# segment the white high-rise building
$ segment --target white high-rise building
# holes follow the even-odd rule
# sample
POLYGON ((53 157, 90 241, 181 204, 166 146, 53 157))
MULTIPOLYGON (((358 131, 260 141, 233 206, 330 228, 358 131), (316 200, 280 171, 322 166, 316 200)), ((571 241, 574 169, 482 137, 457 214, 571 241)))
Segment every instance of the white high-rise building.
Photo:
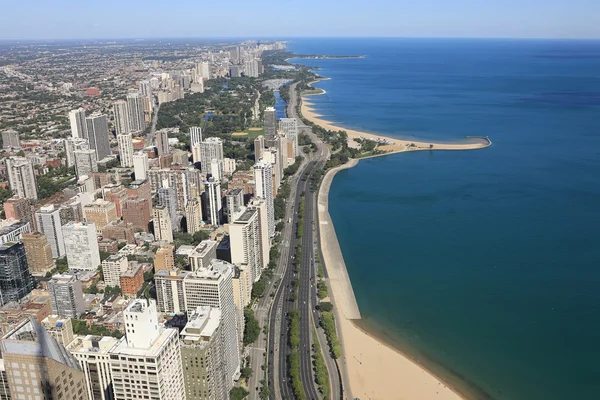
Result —
POLYGON ((49 243, 51 245, 53 258, 58 258, 64 256, 66 251, 64 241, 59 209, 53 205, 49 205, 40 208, 35 214, 38 230, 46 236, 49 243))
POLYGON ((258 215, 258 211, 254 209, 246 209, 243 214, 238 217, 235 222, 229 224, 229 228, 231 255, 231 260, 233 264, 240 265, 245 265, 250 269, 252 281, 255 282, 259 280, 262 266, 260 260, 261 250, 260 233, 258 215))
POLYGON ((70 222, 62 226, 63 235, 68 264, 70 268, 81 270, 96 270, 101 263, 96 231, 96 227, 94 223, 80 222, 70 222))
POLYGON ((271 163, 264 160, 262 160, 254 165, 255 189, 255 197, 265 200, 267 206, 268 228, 269 236, 272 237, 275 232, 274 205, 273 184, 273 171, 271 163))
POLYGON ((156 241, 165 241, 169 242, 169 243, 173 241, 173 233, 172 228, 171 219, 169 215, 169 211, 167 207, 163 205, 158 205, 153 208, 153 214, 154 234, 156 241))
POLYGON ((222 208, 221 189, 220 185, 220 181, 210 178, 205 184, 206 194, 208 202, 208 214, 209 220, 212 225, 221 225, 222 208))
POLYGON ((136 131, 144 131, 146 127, 144 112, 144 106, 142 97, 140 93, 136 91, 137 92, 129 92, 127 95, 127 101, 129 117, 128 119, 129 123, 129 129, 136 131))
POLYGON ((130 167, 134 166, 133 155, 133 147, 132 136, 131 132, 126 134, 121 134, 117 135, 118 144, 120 152, 121 162, 121 166, 126 167, 130 167))
POLYGON ((202 131, 200 127, 191 127, 189 128, 190 140, 190 147, 194 147, 195 145, 199 145, 202 141, 202 131))
POLYGON ((186 400, 225 400, 229 398, 228 386, 225 381, 224 369, 226 358, 225 351, 226 345, 223 341, 222 324, 222 311, 218 308, 207 306, 200 306, 188 317, 188 321, 181 334, 181 348, 186 396, 186 400))
POLYGON ((149 80, 141 80, 139 86, 139 90, 142 96, 143 96, 147 97, 152 95, 152 88, 149 80))
POLYGON ((197 78, 204 79, 210 79, 210 63, 205 61, 203 62, 196 63, 196 74, 197 78))
POLYGON ((260 256, 260 260, 262 268, 266 268, 268 266, 270 259, 270 236, 268 230, 268 215, 267 204, 265 200, 261 199, 253 199, 252 203, 247 208, 258 210, 259 234, 260 247, 261 249, 260 256))
POLYGON ((112 255, 101 262, 104 277, 104 281, 106 286, 116 287, 120 287, 120 278, 123 273, 127 271, 128 267, 128 260, 126 255, 120 254, 115 254, 117 255, 112 255))
POLYGON ((231 188, 225 195, 225 211, 227 222, 230 223, 234 222, 243 211, 244 205, 244 192, 242 188, 231 188))
POLYGON ((215 173, 213 166, 213 160, 216 160, 218 168, 218 176, 215 176, 216 179, 221 179, 222 175, 224 154, 223 151, 223 142, 220 138, 212 137, 204 140, 200 145, 200 161, 202 164, 202 171, 205 173, 210 172, 215 173))
POLYGON ((78 177, 86 176, 90 176, 91 172, 98 172, 98 167, 96 153, 93 149, 83 149, 81 150, 77 150, 73 152, 75 164, 76 173, 78 177))
POLYGON ((76 138, 68 138, 63 140, 64 146, 66 159, 67 167, 75 166, 75 160, 74 151, 79 150, 86 150, 90 148, 86 139, 76 138))
POLYGON ((87 139, 88 135, 87 134, 87 130, 85 110, 82 108, 74 110, 69 111, 69 119, 71 128, 72 138, 78 138, 87 139))
POLYGON ((204 240, 198 244, 190 254, 189 252, 188 258, 190 265, 190 269, 193 271, 204 268, 208 268, 212 260, 217 258, 216 251, 218 243, 216 241, 208 240, 204 240))
POLYGON ((259 72, 258 63, 256 60, 249 60, 244 62, 244 72, 246 77, 257 77, 259 76, 259 72))
POLYGON ((123 313, 126 336, 115 346, 110 350, 111 374, 113 382, 114 400, 154 399, 159 400, 183 400, 185 396, 181 355, 179 345, 179 337, 177 329, 165 328, 159 324, 155 300, 135 299, 127 307, 123 313))
POLYGON ((113 103, 114 124, 117 135, 128 133, 131 129, 129 125, 129 116, 128 103, 124 100, 118 100, 113 103))
POLYGON ((264 129, 266 145, 267 147, 271 147, 275 145, 276 127, 276 111, 274 107, 267 107, 264 112, 264 129))
POLYGON ((95 149, 97 160, 101 160, 110 155, 111 153, 110 148, 108 124, 106 115, 98 114, 86 118, 87 133, 90 149, 95 149))
POLYGON ((13 193, 14 194, 24 198, 28 198, 31 200, 38 200, 37 185, 32 164, 26 157, 12 157, 5 160, 6 169, 8 174, 10 187, 13 193))
POLYGON ((149 168, 148 155, 144 152, 137 152, 132 156, 135 178, 137 180, 143 180, 147 179, 147 172, 149 168))

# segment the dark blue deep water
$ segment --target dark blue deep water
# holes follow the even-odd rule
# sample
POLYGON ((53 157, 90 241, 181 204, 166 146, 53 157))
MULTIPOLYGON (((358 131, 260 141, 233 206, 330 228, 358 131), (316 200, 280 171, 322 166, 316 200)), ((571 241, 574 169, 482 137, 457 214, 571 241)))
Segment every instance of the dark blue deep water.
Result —
POLYGON ((535 399, 600 399, 600 41, 375 39, 296 39, 289 48, 303 54, 366 55, 365 59, 301 60, 332 80, 318 83, 328 94, 314 97, 319 111, 342 126, 393 136, 448 141, 459 140, 466 135, 489 135, 494 145, 485 150, 454 152, 417 152, 364 160, 356 167, 337 174, 330 193, 330 210, 361 311, 369 327, 462 389, 468 387, 477 389, 476 398, 528 400, 535 399))

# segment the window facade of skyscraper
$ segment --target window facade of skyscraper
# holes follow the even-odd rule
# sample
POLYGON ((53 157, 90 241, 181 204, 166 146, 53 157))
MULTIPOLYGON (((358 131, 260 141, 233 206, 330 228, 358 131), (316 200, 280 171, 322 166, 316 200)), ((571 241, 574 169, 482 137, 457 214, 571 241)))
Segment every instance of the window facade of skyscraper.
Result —
POLYGON ((53 205, 45 206, 35 213, 38 230, 45 235, 52 249, 53 258, 58 258, 65 255, 65 247, 60 216, 60 210, 53 205))
POLYGON ((87 131, 87 128, 85 110, 82 108, 78 108, 80 109, 73 110, 69 112, 69 118, 72 136, 74 138, 88 139, 87 131))
POLYGON ((90 149, 93 149, 96 153, 97 160, 101 160, 110 155, 111 154, 109 138, 109 133, 107 119, 106 115, 101 114, 97 114, 86 118, 87 134, 87 138, 89 143, 90 149))
POLYGON ((38 199, 37 186, 33 166, 27 158, 23 157, 13 157, 5 159, 6 169, 8 174, 9 182, 12 192, 20 197, 36 200, 38 199))
POLYGON ((70 268, 80 270, 96 270, 101 263, 96 231, 95 223, 79 222, 69 222, 62 227, 68 264, 70 268))
POLYGON ((0 245, 0 304, 3 305, 11 301, 17 301, 29 294, 34 287, 34 282, 28 267, 25 249, 22 243, 9 242, 0 245))
POLYGON ((120 158, 121 166, 126 167, 130 167, 134 166, 133 155, 133 147, 132 136, 131 132, 126 134, 121 134, 117 135, 118 146, 120 153, 120 158))
POLYGON ((264 200, 267 206, 268 220, 268 228, 269 236, 272 237, 275 232, 274 207, 274 199, 273 190, 274 190, 272 166, 270 162, 262 160, 254 165, 255 189, 255 196, 264 200))
POLYGON ((274 107, 267 107, 264 112, 264 127, 266 146, 271 147, 275 145, 276 129, 276 111, 274 107))
POLYGON ((98 166, 96 156, 96 152, 91 149, 83 149, 81 150, 77 150, 73 152, 75 164, 76 173, 78 177, 86 176, 90 177, 92 172, 98 172, 98 166))
POLYGON ((77 318, 85 311, 85 305, 83 295, 82 284, 75 272, 70 271, 66 273, 54 275, 48 283, 48 290, 50 297, 53 313, 62 317, 77 318))

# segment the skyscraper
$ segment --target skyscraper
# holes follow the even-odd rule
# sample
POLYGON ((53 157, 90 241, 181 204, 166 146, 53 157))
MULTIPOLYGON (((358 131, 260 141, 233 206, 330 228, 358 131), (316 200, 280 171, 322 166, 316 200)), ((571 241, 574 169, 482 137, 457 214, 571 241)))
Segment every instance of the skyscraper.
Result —
POLYGON ((254 141, 254 149, 255 161, 258 162, 263 156, 263 152, 265 148, 265 138, 263 135, 259 135, 254 141))
POLYGON ((78 108, 80 109, 73 110, 69 112, 69 118, 71 129, 72 137, 77 138, 88 139, 85 111, 83 108, 78 108))
POLYGON ((143 152, 138 152, 132 155, 135 178, 137 180, 145 180, 147 177, 147 173, 146 173, 149 168, 148 157, 147 153, 143 152))
POLYGON ((37 200, 38 197, 36 181, 32 164, 26 157, 12 157, 5 160, 10 186, 13 193, 19 196, 33 200, 37 200))
POLYGON ((23 234, 22 240, 25 250, 29 268, 32 273, 45 273, 51 270, 54 266, 52 255, 52 249, 45 235, 36 231, 35 233, 29 233, 23 234))
POLYGON ((216 179, 222 179, 223 175, 223 161, 224 157, 223 148, 223 142, 220 138, 212 137, 204 140, 200 145, 200 158, 202 170, 205 173, 210 173, 216 179), (216 160, 216 164, 212 163, 216 160))
POLYGON ((293 158, 299 155, 298 144, 298 129, 297 122, 296 118, 282 118, 279 122, 280 132, 292 143, 293 151, 293 155, 290 157, 290 154, 288 154, 288 158, 293 158))
POLYGON ((97 114, 86 118, 87 133, 88 137, 87 137, 91 149, 95 150, 96 154, 97 160, 101 160, 111 154, 109 139, 109 133, 106 115, 101 114, 97 114))
POLYGON ((6 130, 2 132, 2 147, 5 149, 19 149, 20 147, 19 133, 17 131, 13 130, 6 130))
POLYGON ((17 301, 29 294, 34 287, 34 282, 28 267, 25 249, 22 243, 8 242, 0 245, 0 305, 3 305, 10 301, 17 301))
POLYGON ((234 222, 237 217, 242 213, 244 205, 244 194, 243 189, 239 188, 233 188, 228 191, 225 195, 225 211, 227 222, 230 223, 234 222))
POLYGON ((196 76, 198 80, 203 79, 210 79, 210 63, 206 61, 202 62, 200 62, 196 63, 196 76))
POLYGON ((271 147, 275 145, 276 127, 276 111, 274 107, 267 107, 264 112, 264 128, 266 143, 266 147, 271 147))
POLYGON ((210 178, 205 184, 206 193, 205 194, 206 198, 208 207, 208 212, 209 222, 213 225, 221 225, 222 210, 222 206, 221 191, 220 182, 218 179, 210 178))
POLYGON ((224 379, 225 351, 226 345, 223 341, 222 326, 221 319, 223 314, 219 308, 207 306, 199 306, 188 318, 188 322, 181 333, 181 349, 186 397, 187 400, 226 400, 228 396, 228 387, 224 379))
POLYGON ((259 198, 264 199, 267 205, 268 221, 268 228, 269 236, 272 237, 275 232, 274 205, 273 186, 273 178, 272 165, 268 161, 262 160, 254 165, 255 189, 255 196, 259 198))
POLYGON ((168 132, 165 130, 158 130, 156 133, 155 137, 159 157, 160 156, 165 155, 170 153, 170 149, 168 141, 168 132))
POLYGON ((167 207, 163 205, 157 205, 153 210, 154 236, 157 241, 165 241, 169 242, 169 243, 173 241, 173 233, 172 228, 171 221, 167 207))
POLYGON ((169 187, 164 187, 157 190, 159 204, 164 205, 167 209, 171 220, 171 224, 173 230, 177 230, 177 200, 176 193, 174 189, 169 187))
POLYGON ((139 90, 142 96, 146 96, 147 97, 152 95, 152 90, 151 85, 149 80, 141 80, 139 86, 139 90))
POLYGON ((131 132, 126 134, 121 134, 117 135, 118 144, 120 152, 121 166, 126 167, 130 167, 134 166, 133 153, 133 147, 132 136, 131 132))
POLYGON ((129 126, 130 130, 137 131, 144 131, 146 128, 144 113, 144 106, 142 97, 140 93, 136 91, 137 92, 129 92, 127 95, 127 100, 129 120, 129 126))
POLYGON ((114 122, 115 128, 117 135, 130 132, 129 119, 128 103, 124 100, 118 100, 113 103, 114 122))
POLYGON ((201 143, 202 141, 202 132, 200 127, 191 127, 189 128, 190 138, 190 147, 192 147, 201 143))
POLYGON ((73 152, 75 164, 76 173, 78 177, 87 176, 91 176, 91 172, 98 172, 98 167, 97 160, 95 151, 91 149, 87 149, 83 150, 77 150, 73 152))
POLYGON ((258 77, 259 75, 259 71, 258 64, 256 60, 248 60, 244 62, 244 73, 246 77, 258 77))
POLYGON ((69 222, 62 227, 68 264, 70 268, 80 270, 96 270, 101 263, 98 243, 96 233, 96 228, 94 223, 80 222, 69 222))
POLYGON ((71 167, 75 165, 75 160, 74 151, 79 150, 89 150, 89 145, 87 139, 77 138, 68 138, 64 140, 64 144, 67 167, 71 167))
POLYGON ((197 232, 201 229, 202 223, 202 209, 201 202, 198 198, 194 198, 189 201, 185 207, 185 213, 187 229, 187 234, 193 234, 197 232))
POLYGON ((235 221, 229 225, 231 260, 233 264, 242 265, 246 265, 250 269, 252 282, 256 282, 260 278, 262 266, 260 260, 261 250, 260 233, 258 215, 258 211, 254 209, 247 209, 235 221))
POLYGON ((261 252, 260 253, 260 260, 262 268, 266 268, 268 266, 270 259, 270 236, 268 230, 268 215, 267 204, 265 200, 255 198, 252 202, 247 208, 258 210, 258 220, 261 252))
POLYGON ((49 205, 40 208, 35 214, 38 229, 46 236, 52 249, 52 254, 55 259, 65 255, 65 246, 63 237, 62 226, 60 218, 60 211, 53 205, 49 205))
POLYGON ((64 274, 59 274, 53 275, 51 280, 48 283, 48 290, 52 306, 52 313, 62 317, 79 318, 81 314, 85 312, 85 305, 82 288, 82 283, 74 272, 70 271, 64 274))

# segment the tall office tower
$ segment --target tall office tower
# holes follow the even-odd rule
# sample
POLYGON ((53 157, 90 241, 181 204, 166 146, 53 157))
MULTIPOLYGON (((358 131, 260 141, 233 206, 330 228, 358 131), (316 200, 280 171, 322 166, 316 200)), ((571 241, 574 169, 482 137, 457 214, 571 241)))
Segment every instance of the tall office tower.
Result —
POLYGON ((22 243, 8 242, 0 245, 0 304, 3 305, 11 301, 17 301, 29 294, 34 287, 34 282, 28 267, 25 249, 22 243))
POLYGON ((185 308, 188 313, 192 313, 199 306, 212 306, 220 309, 222 313, 221 321, 223 328, 222 333, 225 346, 225 359, 224 380, 227 384, 227 393, 232 386, 234 377, 240 370, 240 356, 238 336, 238 329, 243 326, 243 318, 240 314, 241 310, 237 310, 234 299, 232 279, 234 275, 234 266, 226 261, 214 259, 207 268, 203 268, 193 272, 189 272, 183 279, 183 287, 185 294, 185 308))
POLYGON ((265 148, 265 138, 263 135, 259 135, 254 141, 254 149, 255 161, 258 162, 262 157, 263 159, 263 152, 265 148))
POLYGON ((217 241, 208 240, 204 240, 199 243, 193 251, 188 255, 188 259, 190 263, 190 267, 192 271, 196 271, 196 270, 209 267, 211 261, 217 257, 216 253, 217 245, 217 241))
POLYGON ((268 230, 268 215, 267 204, 265 200, 261 199, 253 199, 252 203, 247 207, 258 211, 259 232, 260 240, 260 248, 261 246, 260 257, 262 269, 268 266, 270 259, 270 238, 268 230))
POLYGON ((89 149, 90 150, 77 150, 73 152, 74 156, 76 173, 78 177, 86 176, 90 177, 92 172, 98 172, 98 165, 95 150, 89 149))
POLYGON ((159 156, 166 155, 170 153, 170 149, 168 141, 168 132, 164 130, 158 130, 160 131, 156 131, 156 133, 155 137, 158 153, 159 156))
POLYGON ((202 171, 205 173, 212 173, 213 177, 217 179, 221 179, 223 175, 223 161, 224 157, 223 148, 223 142, 220 138, 212 137, 204 140, 200 146, 200 160, 202 164, 202 171), (212 164, 213 160, 217 160, 217 170, 213 170, 212 164))
POLYGON ((63 318, 57 315, 50 315, 43 319, 41 323, 45 330, 59 343, 64 346, 68 346, 72 341, 74 337, 72 323, 71 318, 63 318))
POLYGON ((132 130, 129 125, 129 116, 128 103, 124 100, 118 100, 113 103, 114 124, 117 135, 118 135, 130 132, 132 130))
POLYGON ((201 143, 202 141, 202 132, 200 127, 191 127, 189 128, 190 140, 190 147, 192 147, 201 143))
POLYGON ((35 214, 38 230, 45 235, 52 249, 52 254, 53 258, 58 258, 65 255, 65 247, 62 230, 62 226, 60 218, 60 210, 53 205, 49 205, 40 208, 35 214))
POLYGON ((102 269, 104 277, 104 281, 106 286, 116 287, 120 287, 120 278, 121 274, 127 271, 128 267, 128 260, 126 255, 120 254, 112 255, 102 261, 102 269))
POLYGON ((148 232, 148 227, 151 216, 151 200, 143 198, 138 198, 136 199, 128 200, 124 203, 123 210, 123 221, 127 224, 132 224, 135 230, 138 230, 142 232, 148 232))
POLYGON ((156 252, 154 259, 154 268, 155 272, 162 270, 171 270, 175 268, 174 249, 174 245, 170 244, 162 245, 156 252))
POLYGON ((276 127, 276 111, 274 107, 267 107, 264 112, 264 129, 266 145, 267 147, 271 147, 275 145, 276 127))
POLYGON ((109 138, 109 133, 107 119, 106 115, 98 114, 86 118, 87 134, 87 138, 91 149, 95 150, 96 154, 97 160, 101 160, 110 155, 111 154, 109 138))
POLYGON ((29 233, 23 234, 22 241, 24 247, 29 268, 32 273, 44 273, 54 268, 54 265, 52 255, 52 249, 45 235, 38 232, 34 233, 29 233))
POLYGON ((82 284, 78 277, 75 273, 69 271, 66 273, 53 275, 51 280, 48 283, 48 290, 50 297, 53 313, 62 317, 79 318, 81 314, 85 312, 85 304, 83 295, 82 284))
POLYGON ((95 224, 97 235, 102 235, 103 228, 110 222, 118 219, 115 203, 98 199, 95 203, 87 204, 84 208, 84 217, 86 222, 95 224))
POLYGON ((221 318, 222 314, 220 309, 208 306, 199 306, 189 317, 186 325, 181 334, 181 341, 180 345, 183 365, 186 400, 226 400, 228 396, 227 386, 224 380, 223 368, 225 364, 225 355, 224 350, 226 345, 223 341, 221 318))
POLYGON ((157 190, 158 197, 158 203, 166 207, 168 211, 171 222, 171 226, 174 231, 177 231, 177 200, 176 193, 174 189, 169 187, 164 187, 157 190))
POLYGON ((10 187, 13 193, 21 197, 27 198, 31 200, 37 200, 38 198, 37 187, 33 167, 27 158, 23 157, 13 157, 5 159, 6 169, 8 174, 10 187))
POLYGON ((142 96, 151 96, 152 94, 152 90, 151 85, 149 80, 141 80, 139 86, 139 90, 142 96))
POLYGON ((213 178, 209 178, 209 180, 205 183, 206 193, 208 208, 208 214, 209 220, 211 224, 216 226, 221 224, 222 208, 221 189, 220 185, 220 181, 213 178))
POLYGON ((133 149, 132 134, 128 133, 124 134, 117 135, 118 144, 120 152, 121 166, 126 167, 130 167, 134 166, 133 155, 133 149))
POLYGON ((199 198, 194 198, 189 201, 185 207, 185 213, 187 229, 187 234, 193 234, 201 230, 202 224, 202 207, 201 202, 199 198))
POLYGON ((146 128, 143 99, 139 92, 129 92, 127 95, 127 100, 129 116, 129 126, 131 130, 138 131, 144 131, 146 128))
POLYGON ((149 168, 148 154, 144 152, 137 152, 132 156, 135 178, 137 180, 145 180, 147 177, 147 172, 149 168))
POLYGON ((167 207, 163 205, 157 205, 153 210, 154 234, 156 241, 165 241, 171 243, 173 240, 173 234, 171 221, 167 207))
POLYGON ((125 337, 115 347, 110 350, 111 366, 111 373, 113 380, 114 400, 152 399, 159 400, 181 400, 185 398, 181 355, 179 347, 179 337, 177 329, 166 329, 158 323, 158 317, 155 300, 135 299, 124 309, 125 337))
POLYGON ((29 222, 32 230, 34 229, 34 221, 32 209, 31 204, 29 199, 17 196, 14 196, 5 201, 3 205, 6 219, 15 219, 24 222, 29 222))
POLYGON ((5 369, 12 399, 55 399, 90 400, 85 389, 85 377, 74 357, 43 328, 35 318, 31 317, 24 320, 0 340, 0 346, 4 364, 11 367, 5 369))
POLYGON ((3 148, 6 149, 16 149, 20 148, 19 132, 12 130, 6 130, 2 132, 2 136, 3 148))
POLYGON ((96 231, 96 227, 94 223, 80 222, 70 222, 62 226, 68 264, 70 268, 78 270, 86 270, 95 271, 101 263, 96 231))
POLYGON ((256 60, 249 60, 244 62, 244 68, 245 76, 248 77, 258 77, 259 75, 258 64, 256 60))
POLYGON ((67 167, 75 166, 75 160, 74 151, 79 150, 88 150, 89 147, 87 139, 75 138, 68 138, 63 141, 65 152, 67 167))
POLYGON ((234 222, 237 217, 242 213, 244 206, 244 193, 243 189, 239 188, 233 188, 228 191, 225 195, 225 213, 228 224, 234 222))
POLYGON ((236 219, 236 221, 229 225, 231 260, 233 264, 240 265, 246 265, 250 270, 253 283, 260 279, 262 266, 260 257, 261 253, 261 247, 258 211, 253 209, 246 209, 243 214, 236 219))
POLYGON ((72 136, 74 138, 79 138, 86 139, 88 138, 85 111, 83 108, 78 108, 80 109, 69 111, 69 118, 72 136))
POLYGON ((93 335, 86 336, 74 336, 73 340, 67 347, 68 352, 74 356, 77 360, 86 377, 86 388, 89 399, 96 400, 114 400, 112 376, 110 369, 111 362, 109 352, 120 340, 106 335, 102 337, 93 335))
POLYGON ((288 154, 288 158, 294 158, 299 155, 298 144, 298 127, 296 118, 282 118, 279 122, 279 128, 281 133, 285 135, 288 140, 292 143, 293 151, 293 155, 288 154))
POLYGON ((268 228, 269 236, 272 237, 275 232, 274 207, 273 184, 273 173, 272 166, 269 162, 262 160, 255 164, 253 168, 254 169, 255 185, 255 196, 259 198, 264 199, 267 205, 268 219, 268 228))

